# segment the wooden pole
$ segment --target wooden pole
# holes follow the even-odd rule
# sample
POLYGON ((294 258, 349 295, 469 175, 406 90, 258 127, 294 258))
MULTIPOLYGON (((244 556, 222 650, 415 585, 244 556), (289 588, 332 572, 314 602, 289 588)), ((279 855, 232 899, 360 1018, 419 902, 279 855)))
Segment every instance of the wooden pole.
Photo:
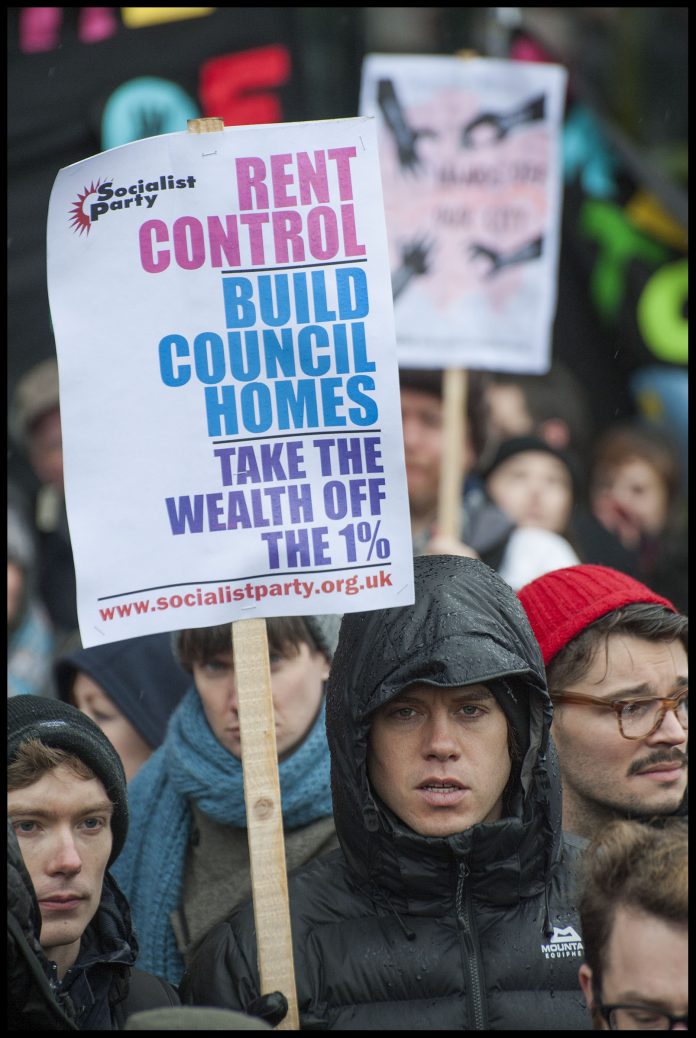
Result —
POLYGON ((265 618, 257 618, 232 622, 233 653, 239 712, 242 759, 258 963, 262 994, 280 990, 288 1000, 288 1015, 276 1028, 300 1030, 295 982, 284 840, 266 622, 265 618))
MULTIPOLYGON (((251 874, 251 881, 261 993, 282 992, 288 1001, 288 1013, 275 1029, 299 1030, 299 1017, 295 981, 284 840, 266 620, 258 618, 236 621, 231 624, 232 645, 239 712, 243 775, 251 874)), ((192 133, 218 132, 224 130, 224 121, 219 118, 188 120, 188 131, 192 133)))
MULTIPOLYGON (((438 511, 438 533, 461 540, 460 518, 464 475, 463 455, 466 449, 467 431, 465 418, 467 405, 468 378, 466 369, 446 369, 443 373, 443 447, 441 459, 438 511)), ((479 56, 475 50, 465 49, 457 52, 457 56, 465 60, 479 56)))
POLYGON ((461 525, 460 520, 463 477, 463 463, 462 458, 466 440, 466 424, 465 419, 468 377, 466 369, 446 369, 443 373, 443 434, 438 507, 438 534, 461 540, 461 525))

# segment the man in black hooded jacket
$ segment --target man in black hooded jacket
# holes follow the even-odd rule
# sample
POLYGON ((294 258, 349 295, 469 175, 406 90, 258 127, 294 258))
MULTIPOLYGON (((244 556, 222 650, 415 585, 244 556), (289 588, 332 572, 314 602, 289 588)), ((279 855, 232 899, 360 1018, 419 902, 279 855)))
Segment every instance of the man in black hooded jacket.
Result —
MULTIPOLYGON (((591 1030, 576 975, 583 953, 573 884, 584 842, 562 836, 560 782, 548 739, 551 711, 540 650, 512 589, 480 560, 436 555, 414 559, 416 598, 414 606, 345 615, 327 689, 327 729, 332 761, 334 815, 341 849, 290 874, 289 893, 301 1029, 469 1030, 591 1030)), ((253 911, 249 902, 211 932, 184 977, 180 989, 183 1001, 243 1010, 259 993, 253 911)))

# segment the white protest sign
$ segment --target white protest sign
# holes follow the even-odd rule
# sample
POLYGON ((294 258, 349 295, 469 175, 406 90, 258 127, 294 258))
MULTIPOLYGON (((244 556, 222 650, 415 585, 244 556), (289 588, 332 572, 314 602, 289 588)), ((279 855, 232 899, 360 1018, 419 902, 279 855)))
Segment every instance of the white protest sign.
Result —
POLYGON ((360 112, 377 117, 380 155, 390 249, 399 363, 409 367, 462 367, 537 373, 548 370, 552 324, 555 311, 561 200, 560 135, 567 73, 561 66, 500 60, 438 56, 370 55, 363 64, 360 112))
POLYGON ((234 128, 198 136, 184 132, 154 137, 105 152, 59 171, 51 196, 48 221, 48 285, 59 367, 67 508, 76 569, 80 631, 86 647, 156 631, 213 625, 250 617, 355 611, 413 602, 412 552, 402 439, 389 265, 374 119, 358 119, 234 128))

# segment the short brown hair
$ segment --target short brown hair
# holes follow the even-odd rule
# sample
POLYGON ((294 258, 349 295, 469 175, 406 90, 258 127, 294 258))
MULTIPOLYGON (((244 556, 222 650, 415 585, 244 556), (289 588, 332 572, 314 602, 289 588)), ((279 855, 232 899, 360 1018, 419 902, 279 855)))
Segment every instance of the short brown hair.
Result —
POLYGON ((595 621, 563 647, 549 662, 546 669, 548 687, 551 692, 560 691, 581 680, 588 671, 601 648, 606 648, 608 637, 615 634, 628 635, 652 642, 670 642, 679 640, 688 653, 688 619, 685 615, 673 612, 661 605, 645 603, 633 603, 627 606, 616 609, 595 621))
POLYGON ((61 766, 68 767, 79 779, 90 780, 97 777, 84 761, 73 754, 61 749, 47 746, 38 739, 30 739, 19 746, 15 758, 8 766, 7 773, 8 791, 24 789, 34 784, 47 772, 61 766))
MULTIPOLYGON (((232 642, 231 625, 227 624, 179 631, 175 638, 176 653, 181 665, 191 674, 195 663, 205 663, 218 655, 232 652, 232 642)), ((324 651, 317 644, 303 618, 299 617, 272 617, 266 619, 269 655, 294 656, 299 652, 302 643, 306 643, 312 652, 324 651)))
POLYGON ((656 826, 633 821, 619 820, 608 823, 585 851, 582 868, 579 909, 586 964, 592 969, 593 992, 596 1000, 601 1001, 602 976, 617 907, 631 908, 653 915, 669 923, 680 925, 687 923, 688 905, 688 826, 684 819, 672 818, 656 826))

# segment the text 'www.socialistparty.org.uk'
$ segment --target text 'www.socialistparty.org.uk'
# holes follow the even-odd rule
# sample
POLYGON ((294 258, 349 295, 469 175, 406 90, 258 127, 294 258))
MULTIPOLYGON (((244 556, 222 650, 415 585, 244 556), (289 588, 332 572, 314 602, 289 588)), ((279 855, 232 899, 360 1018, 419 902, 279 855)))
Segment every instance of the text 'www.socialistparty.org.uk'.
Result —
POLYGON ((309 599, 318 595, 335 594, 355 595, 362 591, 375 590, 386 587, 392 587, 392 573, 380 568, 377 572, 366 574, 353 573, 349 576, 319 581, 301 579, 296 577, 289 581, 269 583, 253 583, 249 581, 241 586, 233 587, 228 583, 205 589, 198 587, 192 591, 159 596, 155 599, 142 599, 99 607, 101 620, 106 621, 170 609, 193 608, 245 601, 259 602, 268 597, 275 598, 279 597, 309 599))

